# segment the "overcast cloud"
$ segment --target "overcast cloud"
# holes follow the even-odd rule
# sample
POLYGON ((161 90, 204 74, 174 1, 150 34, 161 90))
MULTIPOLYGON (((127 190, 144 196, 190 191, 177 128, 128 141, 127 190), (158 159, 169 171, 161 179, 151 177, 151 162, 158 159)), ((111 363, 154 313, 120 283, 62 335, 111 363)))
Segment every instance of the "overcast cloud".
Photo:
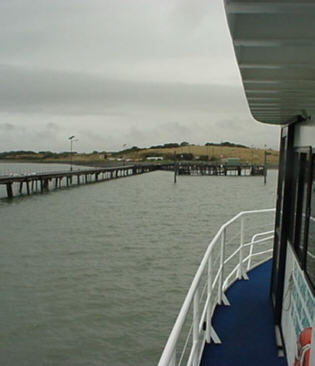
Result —
POLYGON ((187 141, 197 144, 209 142, 231 141, 248 145, 278 147, 279 128, 258 123, 250 116, 240 79, 225 18, 222 0, 0 0, 0 151, 20 149, 62 151, 69 149, 67 137, 74 134, 79 140, 74 148, 78 151, 105 150, 120 150, 123 145, 144 147, 169 142, 187 141))

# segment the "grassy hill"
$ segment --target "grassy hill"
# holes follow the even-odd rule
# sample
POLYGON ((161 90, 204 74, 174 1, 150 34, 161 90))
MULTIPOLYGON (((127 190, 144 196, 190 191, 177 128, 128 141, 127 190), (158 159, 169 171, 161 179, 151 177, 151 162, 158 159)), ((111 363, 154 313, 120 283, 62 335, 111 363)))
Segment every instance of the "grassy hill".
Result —
MULTIPOLYGON (((122 151, 113 153, 103 152, 95 152, 88 154, 73 153, 73 162, 102 162, 117 160, 140 161, 145 161, 147 157, 154 157, 161 156, 165 160, 173 160, 175 153, 178 159, 183 158, 189 160, 195 160, 219 162, 223 159, 230 158, 239 158, 241 163, 256 164, 263 164, 264 160, 264 149, 260 149, 236 146, 213 145, 206 146, 192 145, 172 147, 158 147, 141 149, 136 147, 122 151)), ((51 162, 68 162, 71 157, 69 152, 58 153, 46 152, 20 151, 14 151, 16 152, 0 153, 0 159, 9 160, 51 162)), ((268 149, 267 164, 275 166, 278 164, 279 156, 279 152, 274 150, 268 149)))
MULTIPOLYGON (((142 160, 146 157, 151 156, 161 156, 166 159, 172 159, 176 152, 176 155, 185 154, 192 154, 195 160, 197 158, 204 160, 220 161, 221 159, 232 158, 239 158, 242 163, 257 164, 263 164, 264 160, 264 149, 260 149, 240 147, 220 146, 204 146, 191 145, 187 146, 183 146, 171 148, 165 148, 143 149, 126 153, 120 153, 119 156, 127 159, 138 160, 142 160)), ((277 165, 279 158, 279 152, 274 150, 268 149, 267 163, 273 165, 277 165)))

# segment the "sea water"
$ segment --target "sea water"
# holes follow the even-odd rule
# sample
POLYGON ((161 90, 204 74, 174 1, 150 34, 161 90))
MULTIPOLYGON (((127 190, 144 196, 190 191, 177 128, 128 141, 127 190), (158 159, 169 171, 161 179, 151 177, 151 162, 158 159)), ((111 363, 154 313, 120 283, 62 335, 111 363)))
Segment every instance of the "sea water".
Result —
MULTIPOLYGON (((275 207, 277 171, 268 171, 267 185, 263 185, 263 177, 178 177, 177 184, 173 184, 173 173, 158 171, 137 176, 93 184, 64 188, 47 193, 17 197, 12 200, 5 199, 5 191, 2 186, 0 207, 0 365, 23 366, 62 365, 66 366, 77 365, 143 366, 156 365, 198 265, 209 242, 221 225, 240 211, 275 207)), ((7 173, 36 171, 63 170, 64 166, 0 164, 0 168, 7 173)))

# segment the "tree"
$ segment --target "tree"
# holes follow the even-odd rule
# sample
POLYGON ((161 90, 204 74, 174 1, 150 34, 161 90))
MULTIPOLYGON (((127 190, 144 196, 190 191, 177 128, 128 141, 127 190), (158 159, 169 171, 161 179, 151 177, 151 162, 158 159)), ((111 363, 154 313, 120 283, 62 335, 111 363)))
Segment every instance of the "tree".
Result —
POLYGON ((174 148, 179 147, 178 143, 167 143, 162 147, 169 148, 174 148))

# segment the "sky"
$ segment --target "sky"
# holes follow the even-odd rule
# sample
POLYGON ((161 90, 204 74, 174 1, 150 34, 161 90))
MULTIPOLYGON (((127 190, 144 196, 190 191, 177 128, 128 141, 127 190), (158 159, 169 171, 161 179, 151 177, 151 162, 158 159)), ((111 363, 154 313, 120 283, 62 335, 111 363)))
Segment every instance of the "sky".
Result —
POLYGON ((244 93, 225 16, 223 0, 0 0, 0 151, 24 150, 43 151, 66 151, 70 150, 68 137, 74 135, 77 140, 74 144, 74 150, 79 152, 104 151, 115 151, 134 146, 145 147, 167 143, 186 141, 193 144, 228 141, 249 146, 279 148, 279 127, 261 124, 251 117, 244 93))

